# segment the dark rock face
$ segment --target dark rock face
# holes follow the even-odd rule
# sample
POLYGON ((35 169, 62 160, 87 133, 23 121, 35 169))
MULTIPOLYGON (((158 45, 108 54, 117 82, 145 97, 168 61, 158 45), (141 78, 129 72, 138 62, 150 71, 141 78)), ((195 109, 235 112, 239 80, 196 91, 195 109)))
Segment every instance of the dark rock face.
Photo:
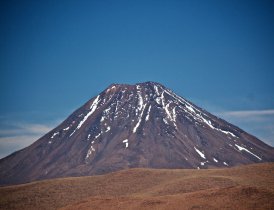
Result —
POLYGON ((138 167, 153 168, 194 168, 201 169, 205 168, 226 167, 247 164, 274 161, 274 149, 253 136, 196 106, 190 102, 178 96, 161 84, 152 82, 147 82, 134 85, 125 85, 115 84, 110 86, 100 94, 89 101, 71 115, 57 127, 28 147, 0 160, 0 185, 20 183, 36 180, 60 177, 101 174, 122 169, 138 167))

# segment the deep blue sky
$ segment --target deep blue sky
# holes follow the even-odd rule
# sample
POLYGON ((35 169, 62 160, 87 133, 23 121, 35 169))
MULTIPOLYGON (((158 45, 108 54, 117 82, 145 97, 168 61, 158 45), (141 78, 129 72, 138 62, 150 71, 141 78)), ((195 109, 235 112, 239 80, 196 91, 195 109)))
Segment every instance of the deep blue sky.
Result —
MULTIPOLYGON (((145 1, 68 1, 42 1, 36 0, 22 1, 2 0, 0 4, 0 85, 1 89, 0 104, 0 137, 8 137, 7 127, 15 127, 16 121, 20 124, 46 124, 62 120, 75 109, 112 83, 132 83, 150 81, 159 82, 202 107, 222 116, 274 145, 274 135, 257 130, 252 126, 236 120, 225 112, 231 111, 274 110, 274 1, 260 0, 226 0, 208 1, 204 0, 180 1, 165 0, 145 1)), ((271 122, 264 122, 265 127, 274 128, 274 114, 264 114, 271 122)))

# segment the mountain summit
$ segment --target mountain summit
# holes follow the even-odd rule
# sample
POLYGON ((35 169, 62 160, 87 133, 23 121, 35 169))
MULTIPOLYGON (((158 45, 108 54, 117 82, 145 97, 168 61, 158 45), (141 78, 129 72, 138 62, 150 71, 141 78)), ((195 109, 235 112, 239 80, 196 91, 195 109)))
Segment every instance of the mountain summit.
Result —
POLYGON ((113 84, 101 93, 90 100, 67 118, 64 122, 28 147, 0 160, 0 185, 29 182, 28 181, 61 177, 101 174, 128 168, 142 167, 147 168, 193 168, 197 169, 221 167, 227 167, 246 164, 274 161, 274 149, 253 136, 200 108, 158 83, 152 82, 147 82, 134 85, 118 84, 113 84))

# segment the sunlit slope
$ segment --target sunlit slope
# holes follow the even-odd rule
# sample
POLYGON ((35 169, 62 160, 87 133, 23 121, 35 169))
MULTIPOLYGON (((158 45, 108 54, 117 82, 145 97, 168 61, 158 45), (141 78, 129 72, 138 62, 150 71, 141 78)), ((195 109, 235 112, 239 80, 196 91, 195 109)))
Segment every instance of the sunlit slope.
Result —
POLYGON ((258 209, 274 209, 274 163, 267 163, 265 164, 258 164, 225 169, 209 169, 201 170, 183 169, 177 170, 159 169, 134 169, 121 171, 104 175, 96 176, 73 178, 68 178, 48 180, 19 185, 0 188, 0 209, 56 209, 60 208, 65 209, 168 209, 213 209, 217 208, 258 209))

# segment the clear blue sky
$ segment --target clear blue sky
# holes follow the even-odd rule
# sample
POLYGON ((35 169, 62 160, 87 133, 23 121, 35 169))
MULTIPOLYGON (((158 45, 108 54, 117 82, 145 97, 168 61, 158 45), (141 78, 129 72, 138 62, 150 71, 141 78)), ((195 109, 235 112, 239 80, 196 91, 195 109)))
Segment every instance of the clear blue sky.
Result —
POLYGON ((58 1, 46 1, 34 0, 24 1, 2 0, 0 4, 0 84, 1 90, 0 103, 0 154, 6 151, 5 145, 9 140, 12 149, 25 131, 26 138, 41 129, 41 134, 56 125, 75 109, 107 87, 111 83, 132 83, 150 81, 157 81, 204 108, 234 123, 271 144, 274 145, 274 8, 274 2, 265 0, 223 0, 209 1, 203 0, 175 1, 171 0, 119 1, 72 1, 68 0, 58 1))

